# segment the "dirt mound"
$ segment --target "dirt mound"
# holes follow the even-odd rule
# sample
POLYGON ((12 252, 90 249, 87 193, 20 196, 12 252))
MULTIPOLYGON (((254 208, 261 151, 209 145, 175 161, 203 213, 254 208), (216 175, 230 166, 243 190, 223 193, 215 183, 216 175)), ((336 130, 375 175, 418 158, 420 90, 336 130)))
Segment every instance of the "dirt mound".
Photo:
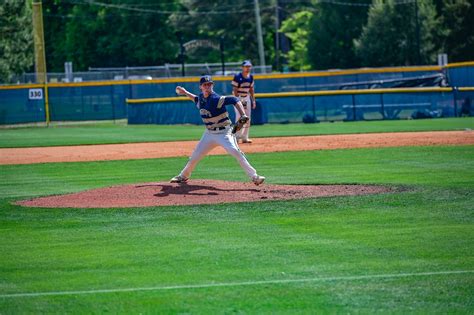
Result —
POLYGON ((269 200, 286 200, 317 197, 375 194, 390 192, 390 188, 381 186, 359 185, 270 185, 266 184, 258 187, 250 183, 234 182, 214 180, 191 180, 186 184, 173 184, 165 182, 116 186, 91 190, 63 195, 50 196, 21 201, 15 204, 30 207, 61 208, 121 208, 178 205, 213 204, 269 200))

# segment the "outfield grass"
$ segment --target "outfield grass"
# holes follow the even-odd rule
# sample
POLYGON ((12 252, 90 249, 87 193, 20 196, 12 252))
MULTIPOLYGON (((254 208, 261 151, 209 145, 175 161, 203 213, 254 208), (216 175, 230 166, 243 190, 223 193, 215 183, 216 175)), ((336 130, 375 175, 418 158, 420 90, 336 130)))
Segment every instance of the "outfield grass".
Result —
MULTIPOLYGON (((474 219, 473 214, 474 180, 474 146, 454 147, 416 147, 253 154, 249 158, 270 183, 315 184, 342 183, 367 183, 402 186, 409 189, 395 194, 216 205, 119 209, 41 209, 16 207, 9 203, 14 200, 41 195, 76 191, 115 184, 165 180, 176 174, 185 162, 184 158, 100 162, 0 166, 0 241, 3 249, 0 258, 0 313, 262 313, 474 313, 474 219), (28 297, 1 297, 9 293, 131 288, 248 282, 246 286, 230 286, 28 297), (456 271, 461 270, 471 273, 352 279, 353 276, 456 271), (291 283, 251 284, 257 281, 320 278, 347 277, 291 283)), ((195 177, 234 180, 245 180, 243 173, 229 156, 212 156, 206 158, 194 173, 195 177)))
MULTIPOLYGON (((104 124, 81 126, 60 126, 47 128, 43 127, 6 129, 0 130, 0 147, 25 147, 93 144, 172 141, 183 140, 198 140, 203 132, 203 126, 189 125, 127 125, 110 123, 104 124)), ((419 120, 372 121, 308 124, 269 124, 261 126, 253 126, 251 130, 252 137, 265 137, 311 135, 388 132, 423 131, 456 130, 474 129, 474 117, 456 118, 419 120)))

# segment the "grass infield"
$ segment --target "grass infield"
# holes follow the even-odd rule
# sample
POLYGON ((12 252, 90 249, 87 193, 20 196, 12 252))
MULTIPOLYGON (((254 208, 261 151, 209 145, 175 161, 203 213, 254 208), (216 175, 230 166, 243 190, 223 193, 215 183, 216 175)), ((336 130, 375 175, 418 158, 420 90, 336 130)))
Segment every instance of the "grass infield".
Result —
MULTIPOLYGON (((410 147, 251 154, 249 158, 270 183, 305 184, 364 183, 404 186, 404 192, 380 195, 179 207, 112 209, 38 209, 13 206, 10 201, 36 196, 63 193, 110 185, 166 180, 179 171, 185 162, 184 158, 77 163, 60 163, 0 166, 0 240, 2 247, 0 258, 0 313, 322 313, 370 313, 383 312, 408 313, 472 313, 474 302, 474 217, 473 213, 474 181, 474 146, 452 146, 448 147, 410 147), (86 291, 90 293, 5 297, 5 294, 59 292, 63 291, 86 291), (167 289, 119 291, 151 287, 167 289), (89 292, 92 290, 113 290, 109 292, 89 292)), ((195 178, 245 180, 245 175, 230 156, 211 156, 205 158, 194 174, 195 178)))
MULTIPOLYGON (((102 144, 145 142, 177 141, 184 140, 199 140, 203 131, 203 126, 191 125, 128 125, 107 123, 94 125, 45 127, 23 128, 6 129, 0 130, 0 148, 15 147, 54 146, 69 145, 102 144)), ((310 124, 270 124, 259 126, 251 126, 251 137, 262 137, 314 135, 363 133, 386 132, 425 131, 459 130, 474 129, 474 117, 456 118, 416 120, 369 121, 361 122, 345 122, 310 124)))

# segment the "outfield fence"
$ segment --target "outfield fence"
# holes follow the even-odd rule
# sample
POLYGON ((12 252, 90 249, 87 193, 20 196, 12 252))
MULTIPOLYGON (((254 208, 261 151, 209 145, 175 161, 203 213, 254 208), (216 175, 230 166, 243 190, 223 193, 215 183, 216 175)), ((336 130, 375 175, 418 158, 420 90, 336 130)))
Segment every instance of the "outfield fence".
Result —
MULTIPOLYGON (((312 119, 323 120, 397 119, 410 117, 417 111, 430 111, 444 117, 453 117, 465 114, 473 99, 470 86, 474 86, 474 62, 450 65, 445 68, 434 66, 366 69, 256 75, 256 87, 259 106, 253 116, 254 123, 277 122, 299 122, 312 119), (403 89, 401 92, 394 89, 377 89, 339 90, 342 85, 373 80, 405 78, 442 72, 446 72, 452 86, 457 88, 437 88, 430 90, 403 89)), ((24 123, 58 121, 78 121, 128 119, 130 123, 160 123, 167 124, 190 123, 200 124, 199 117, 194 111, 192 107, 175 98, 175 86, 180 85, 191 91, 197 92, 198 77, 187 77, 152 80, 129 80, 100 82, 56 83, 0 86, 0 124, 5 125, 24 123), (134 100, 145 100, 141 103, 134 103, 134 100), (48 99, 44 99, 47 89, 48 99)), ((221 94, 231 94, 231 76, 214 76, 216 91, 221 94)))
MULTIPOLYGON (((450 117, 458 117, 462 115, 470 116, 474 115, 474 106, 469 105, 474 98, 474 88, 419 88, 415 89, 388 89, 366 90, 322 91, 275 93, 261 93, 256 95, 257 100, 257 107, 252 114, 252 124, 305 122, 309 123, 319 121, 344 121, 367 120, 450 117)), ((128 124, 169 124, 173 123, 186 124, 201 124, 200 117, 196 112, 196 108, 186 97, 170 97, 168 98, 128 99, 128 124)), ((230 111, 232 118, 234 118, 234 112, 230 111)))

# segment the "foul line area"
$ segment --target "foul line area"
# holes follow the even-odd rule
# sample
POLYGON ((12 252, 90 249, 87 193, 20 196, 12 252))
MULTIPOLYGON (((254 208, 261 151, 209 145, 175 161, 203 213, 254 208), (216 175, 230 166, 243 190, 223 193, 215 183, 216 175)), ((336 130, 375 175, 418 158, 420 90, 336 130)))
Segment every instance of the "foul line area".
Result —
POLYGON ((162 286, 127 288, 103 289, 84 290, 72 291, 61 291, 39 292, 22 293, 0 294, 0 298, 36 297, 51 296, 82 295, 90 294, 113 293, 151 291, 180 290, 195 289, 201 289, 221 287, 232 287, 281 284, 287 284, 311 282, 344 281, 356 281, 361 280, 384 279, 402 278, 411 277, 422 277, 444 275, 467 274, 474 273, 474 270, 460 270, 456 271, 440 271, 430 272, 408 273, 384 274, 362 275, 352 276, 319 277, 313 278, 291 279, 281 279, 256 281, 234 282, 210 283, 182 285, 162 286))

